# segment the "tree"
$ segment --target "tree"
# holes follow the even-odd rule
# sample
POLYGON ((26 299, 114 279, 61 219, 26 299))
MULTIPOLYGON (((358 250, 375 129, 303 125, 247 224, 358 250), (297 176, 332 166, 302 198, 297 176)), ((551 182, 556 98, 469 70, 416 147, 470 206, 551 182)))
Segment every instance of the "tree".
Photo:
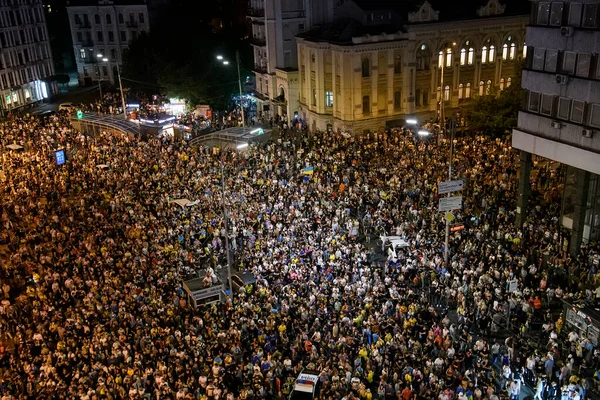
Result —
MULTIPOLYGON (((141 35, 129 45, 129 49, 124 55, 123 76, 125 85, 152 92, 161 91, 169 96, 185 99, 191 104, 208 104, 215 109, 225 109, 229 107, 231 96, 238 93, 237 72, 235 61, 235 51, 250 48, 243 39, 246 33, 231 20, 227 20, 227 11, 232 9, 227 5, 229 0, 214 0, 213 10, 208 10, 205 2, 174 0, 168 3, 148 35, 141 35), (216 59, 216 55, 222 53, 230 63, 226 66, 216 59), (221 22, 215 24, 215 17, 221 22)), ((243 61, 249 58, 245 51, 241 51, 243 61)))
POLYGON ((470 128, 476 133, 486 135, 493 137, 501 137, 510 133, 513 128, 517 126, 518 113, 521 107, 523 95, 523 90, 521 87, 521 67, 517 75, 513 80, 511 85, 502 91, 479 97, 475 100, 467 114, 470 128))

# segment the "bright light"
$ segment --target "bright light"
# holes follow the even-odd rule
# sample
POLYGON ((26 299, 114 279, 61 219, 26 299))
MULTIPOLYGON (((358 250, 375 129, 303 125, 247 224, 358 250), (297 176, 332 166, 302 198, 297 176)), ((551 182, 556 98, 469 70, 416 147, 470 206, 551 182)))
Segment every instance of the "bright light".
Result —
POLYGON ((248 147, 248 143, 244 143, 239 145, 238 144, 237 149, 243 149, 248 147))
POLYGON ((108 62, 108 58, 103 58, 102 61, 104 62, 108 62))
POLYGON ((431 135, 431 132, 430 132, 426 130, 420 130, 419 132, 418 130, 418 135, 423 136, 427 136, 431 135))
POLYGON ((413 118, 414 119, 407 119, 406 122, 408 125, 415 125, 417 124, 417 120, 413 118))
POLYGON ((97 54, 97 58, 101 58, 104 56, 101 54, 97 54))
POLYGON ((229 63, 229 61, 223 61, 224 66, 225 65, 228 65, 229 63))
POLYGON ((219 60, 223 60, 223 56, 221 55, 217 55, 216 59, 217 58, 219 60))
POLYGON ((256 129, 255 129, 250 132, 252 134, 258 133, 260 130, 260 128, 256 129))

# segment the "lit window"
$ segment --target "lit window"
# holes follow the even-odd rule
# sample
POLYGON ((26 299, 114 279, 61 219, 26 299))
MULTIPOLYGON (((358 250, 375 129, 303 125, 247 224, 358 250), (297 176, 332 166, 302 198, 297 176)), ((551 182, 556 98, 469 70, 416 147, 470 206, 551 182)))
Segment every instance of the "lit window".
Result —
POLYGON ((482 51, 482 63, 484 63, 484 65, 487 61, 488 51, 487 46, 483 46, 482 51))
POLYGON ((500 87, 499 85, 500 90, 504 90, 505 83, 505 79, 503 78, 501 78, 500 81, 500 87))
POLYGON ((507 80, 507 82, 506 87, 510 87, 512 83, 512 78, 509 77, 507 80))
POLYGON ((448 84, 444 89, 444 101, 449 101, 450 99, 450 87, 448 84))
POLYGON ((86 57, 86 53, 85 49, 80 49, 80 55, 81 59, 85 59, 86 57))
POLYGON ((492 44, 489 49, 489 62, 491 63, 495 61, 495 48, 492 44))
POLYGON ((443 66, 443 60, 444 54, 443 56, 443 51, 440 51, 438 55, 438 68, 442 68, 443 66))
POLYGON ((460 64, 461 66, 465 65, 466 61, 466 49, 462 48, 464 49, 461 49, 460 58, 460 64))
POLYGON ((527 46, 525 43, 523 46, 523 55, 522 53, 523 58, 526 58, 527 54, 527 46))
POLYGON ((512 43, 510 47, 509 58, 510 60, 514 60, 516 55, 516 44, 514 43, 512 43))
POLYGON ((467 83, 465 91, 465 98, 470 98, 471 96, 471 83, 467 83))
POLYGON ((326 97, 325 101, 326 107, 332 107, 333 105, 333 92, 331 91, 327 91, 326 93, 326 97))
POLYGON ((459 84, 458 93, 458 98, 460 101, 463 97, 463 90, 464 86, 461 82, 461 84, 459 84))
POLYGON ((468 65, 473 65, 474 61, 474 48, 469 48, 468 56, 467 61, 468 65))
POLYGON ((502 58, 503 60, 507 60, 508 58, 508 44, 504 44, 503 46, 502 53, 502 58))
POLYGON ((452 52, 450 48, 446 50, 446 67, 450 68, 452 65, 452 52))
POLYGON ((479 96, 483 96, 484 92, 484 87, 485 83, 484 81, 480 81, 479 86, 479 96))

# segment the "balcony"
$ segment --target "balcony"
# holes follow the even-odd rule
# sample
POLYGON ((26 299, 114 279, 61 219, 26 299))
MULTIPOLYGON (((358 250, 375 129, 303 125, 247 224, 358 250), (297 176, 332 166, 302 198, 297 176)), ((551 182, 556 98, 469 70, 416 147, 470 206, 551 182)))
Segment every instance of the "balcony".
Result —
POLYGON ((252 37, 250 40, 251 45, 264 47, 265 45, 266 47, 266 39, 263 37, 252 37))
POLYGON ((260 18, 264 17, 264 8, 262 8, 250 7, 249 9, 248 7, 247 15, 251 17, 260 18))
POLYGON ((256 72, 264 74, 268 73, 268 69, 266 65, 263 65, 255 64, 253 70, 255 72, 256 72))
POLYGON ((305 18, 306 14, 304 10, 298 10, 294 11, 283 11, 282 14, 282 19, 300 19, 305 18))

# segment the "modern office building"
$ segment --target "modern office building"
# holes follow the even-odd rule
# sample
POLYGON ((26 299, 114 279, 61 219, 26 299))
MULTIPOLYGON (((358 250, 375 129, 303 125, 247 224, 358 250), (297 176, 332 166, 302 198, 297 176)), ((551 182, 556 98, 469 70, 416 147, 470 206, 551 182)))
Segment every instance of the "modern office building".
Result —
POLYGON ((570 254, 577 256, 582 243, 598 241, 600 237, 600 16, 600 0, 575 0, 570 1, 531 1, 531 14, 527 32, 527 56, 523 74, 522 85, 526 92, 523 108, 519 114, 518 125, 513 131, 513 147, 521 151, 521 176, 518 214, 520 224, 525 220, 530 189, 529 174, 533 155, 560 162, 568 167, 564 191, 561 224, 572 231, 569 243, 570 254))
POLYGON ((43 7, 41 0, 0 0, 0 44, 0 86, 2 94, 0 103, 1 113, 4 114, 8 111, 43 100, 53 93, 56 84, 51 83, 54 71, 43 7))
POLYGON ((526 48, 525 29, 529 19, 529 4, 519 0, 473 0, 462 2, 459 8, 455 3, 444 0, 393 2, 381 0, 347 0, 335 9, 335 20, 298 35, 298 53, 300 100, 299 116, 313 129, 358 132, 368 129, 372 130, 399 123, 408 116, 416 116, 422 121, 436 119, 458 111, 474 97, 490 95, 509 86, 520 71, 520 64, 526 48))
POLYGON ((123 54, 133 39, 150 29, 148 8, 143 0, 132 1, 124 0, 73 0, 67 8, 73 44, 73 49, 77 66, 80 84, 88 85, 99 80, 114 83, 117 78, 117 65, 121 65, 123 54), (105 57, 109 61, 102 61, 105 57))
POLYGON ((248 14, 252 27, 252 36, 251 41, 254 52, 254 72, 256 79, 256 89, 254 96, 257 102, 257 110, 268 116, 287 115, 290 119, 299 109, 299 83, 296 35, 308 30, 317 25, 331 21, 334 17, 334 5, 338 0, 250 0, 248 14))

